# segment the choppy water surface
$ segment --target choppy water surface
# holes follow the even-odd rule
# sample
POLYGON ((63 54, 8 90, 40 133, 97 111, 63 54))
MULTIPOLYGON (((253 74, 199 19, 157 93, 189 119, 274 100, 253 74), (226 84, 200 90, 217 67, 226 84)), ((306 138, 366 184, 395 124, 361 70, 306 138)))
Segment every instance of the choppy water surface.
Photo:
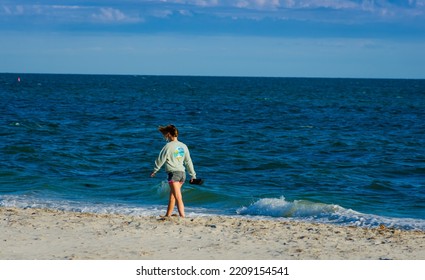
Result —
POLYGON ((114 212, 141 215, 162 214, 166 207, 168 192, 165 173, 152 179, 149 175, 158 152, 165 143, 157 129, 158 125, 174 124, 181 130, 179 139, 189 146, 198 176, 206 180, 203 186, 185 185, 183 194, 188 213, 192 215, 240 215, 274 219, 297 219, 364 226, 386 225, 409 229, 425 229, 425 80, 310 79, 266 78, 168 77, 143 76, 21 75, 19 83, 15 74, 0 74, 0 206, 56 208, 77 211, 114 212))

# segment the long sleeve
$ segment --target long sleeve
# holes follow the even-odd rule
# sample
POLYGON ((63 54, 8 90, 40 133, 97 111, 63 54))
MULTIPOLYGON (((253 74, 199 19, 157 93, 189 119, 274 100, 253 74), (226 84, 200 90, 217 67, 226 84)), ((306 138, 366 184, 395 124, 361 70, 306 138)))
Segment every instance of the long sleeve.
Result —
POLYGON ((167 157, 167 151, 166 147, 168 146, 164 146, 162 150, 160 152, 157 159, 155 161, 154 172, 157 173, 159 171, 166 161, 167 157))
POLYGON ((188 170, 189 175, 193 178, 196 178, 196 173, 194 169, 193 162, 192 162, 189 150, 187 148, 187 153, 185 159, 185 164, 188 170))

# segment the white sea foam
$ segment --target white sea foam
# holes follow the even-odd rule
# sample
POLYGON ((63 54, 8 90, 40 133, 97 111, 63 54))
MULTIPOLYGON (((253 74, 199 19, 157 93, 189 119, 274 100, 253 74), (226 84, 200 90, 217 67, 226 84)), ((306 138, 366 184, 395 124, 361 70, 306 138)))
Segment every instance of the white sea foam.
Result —
POLYGON ((337 212, 341 207, 334 205, 330 205, 318 203, 309 202, 309 201, 298 200, 291 202, 288 201, 283 197, 279 198, 265 198, 261 199, 247 207, 240 208, 237 212, 242 215, 246 214, 251 215, 259 215, 277 217, 306 217, 319 216, 324 214, 333 213, 337 212))
MULTIPOLYGON (((112 203, 94 203, 64 200, 53 200, 30 197, 31 196, 2 195, 4 196, 0 196, 0 207, 32 208, 54 209, 55 210, 75 212, 85 213, 108 214, 121 214, 135 216, 158 216, 165 215, 166 205, 132 205, 112 203)), ((187 207, 185 208, 187 215, 200 216, 209 216, 211 211, 201 208, 195 208, 187 207)))
POLYGON ((382 225, 389 227, 412 230, 412 229, 421 230, 425 230, 425 220, 420 219, 400 218, 385 217, 371 214, 365 214, 349 209, 344 208, 338 205, 332 205, 302 200, 288 201, 283 197, 279 198, 263 198, 253 203, 247 207, 242 207, 237 210, 238 215, 243 215, 258 216, 278 218, 286 218, 300 220, 306 220, 314 222, 338 224, 343 225, 350 225, 364 227, 375 227, 382 225))
POLYGON ((43 199, 24 196, 4 195, 6 196, 0 196, 0 206, 3 207, 32 208, 44 208, 75 212, 82 212, 104 214, 123 214, 130 215, 153 216, 160 214, 163 207, 154 206, 140 207, 121 204, 91 203, 74 201, 62 200, 61 201, 55 200, 43 199))

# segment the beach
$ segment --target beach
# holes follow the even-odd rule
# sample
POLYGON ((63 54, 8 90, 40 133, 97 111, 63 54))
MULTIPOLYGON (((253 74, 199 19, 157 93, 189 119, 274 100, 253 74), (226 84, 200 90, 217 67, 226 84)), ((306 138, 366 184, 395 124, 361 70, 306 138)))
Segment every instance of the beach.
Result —
POLYGON ((238 218, 221 216, 180 218, 174 217, 163 219, 155 217, 69 212, 49 209, 0 207, 0 259, 5 260, 145 260, 245 260, 276 260, 280 259, 297 260, 425 260, 425 231, 410 231, 381 227, 371 229, 356 227, 277 220, 251 220, 247 218, 238 218))

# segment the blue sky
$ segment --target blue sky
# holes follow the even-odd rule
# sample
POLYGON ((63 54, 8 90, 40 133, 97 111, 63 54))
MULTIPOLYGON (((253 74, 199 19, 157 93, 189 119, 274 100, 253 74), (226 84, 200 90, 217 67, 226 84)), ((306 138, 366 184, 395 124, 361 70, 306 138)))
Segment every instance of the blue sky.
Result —
POLYGON ((0 0, 0 72, 27 73, 133 74, 152 75, 272 76, 277 77, 310 77, 425 78, 425 0, 386 1, 382 0, 235 0, 171 0, 167 1, 131 0, 82 1, 78 0, 55 1, 51 0, 0 0))

